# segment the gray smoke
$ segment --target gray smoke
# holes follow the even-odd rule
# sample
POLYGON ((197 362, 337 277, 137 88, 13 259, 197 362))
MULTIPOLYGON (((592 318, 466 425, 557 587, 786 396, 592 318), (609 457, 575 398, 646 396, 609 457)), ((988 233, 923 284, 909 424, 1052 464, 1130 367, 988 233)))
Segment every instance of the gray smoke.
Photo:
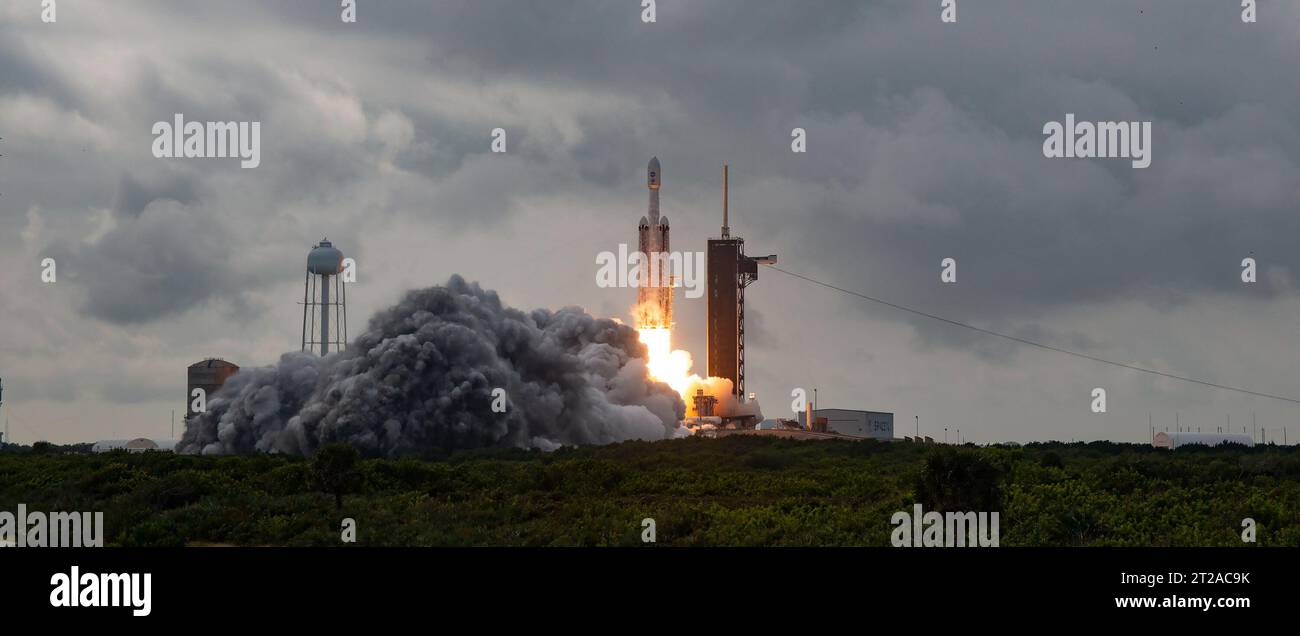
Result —
POLYGON ((265 452, 309 455, 322 444, 347 441, 368 455, 393 456, 440 449, 498 446, 553 449, 566 444, 602 444, 634 439, 671 438, 686 406, 669 386, 649 379, 643 360, 644 350, 633 328, 611 320, 594 318, 578 307, 525 312, 503 306, 496 293, 454 275, 445 286, 412 291, 398 304, 373 316, 366 331, 345 351, 322 358, 307 353, 285 353, 275 366, 241 370, 208 400, 208 411, 190 421, 179 447, 182 452, 213 454, 265 452), (493 388, 505 389, 508 407, 504 413, 493 412, 493 388))

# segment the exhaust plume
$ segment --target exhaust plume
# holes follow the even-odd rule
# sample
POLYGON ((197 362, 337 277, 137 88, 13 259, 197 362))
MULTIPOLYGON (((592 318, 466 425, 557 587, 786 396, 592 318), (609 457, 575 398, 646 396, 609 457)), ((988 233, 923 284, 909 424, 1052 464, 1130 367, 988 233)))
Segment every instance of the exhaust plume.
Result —
POLYGON ((596 318, 577 307, 526 312, 503 306, 497 295, 456 275, 445 286, 409 291, 400 303, 371 317, 367 330, 344 351, 321 358, 305 353, 286 353, 275 366, 240 370, 208 402, 208 411, 191 419, 178 450, 208 454, 271 452, 306 455, 325 443, 347 442, 371 456, 394 456, 430 450, 494 446, 554 449, 567 444, 602 444, 634 439, 672 438, 685 412, 685 403, 669 385, 651 380, 645 366, 645 350, 635 330, 614 320, 596 318), (494 388, 505 389, 506 412, 493 412, 494 388))

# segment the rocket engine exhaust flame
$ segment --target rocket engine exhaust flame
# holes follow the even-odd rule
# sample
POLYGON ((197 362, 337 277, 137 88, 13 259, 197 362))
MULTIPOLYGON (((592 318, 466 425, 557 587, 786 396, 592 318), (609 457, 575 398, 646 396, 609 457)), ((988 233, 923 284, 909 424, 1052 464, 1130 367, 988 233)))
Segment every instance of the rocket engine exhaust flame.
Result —
POLYGON ((645 345, 647 352, 646 366, 651 377, 672 387, 683 399, 687 404, 688 412, 690 402, 686 398, 691 382, 699 377, 690 373, 693 362, 690 354, 682 350, 673 350, 671 342, 672 329, 657 327, 638 328, 639 340, 645 345))
POLYGON ((672 348, 672 328, 659 326, 653 322, 645 323, 639 322, 642 316, 654 316, 654 309, 643 306, 636 306, 632 313, 638 319, 637 330, 641 342, 645 345, 647 358, 646 367, 652 379, 669 385, 683 400, 688 418, 698 416, 693 399, 697 390, 703 390, 705 394, 717 397, 716 414, 729 416, 750 414, 762 417, 756 402, 741 403, 732 392, 732 382, 726 378, 702 377, 692 372, 693 358, 689 352, 672 348))

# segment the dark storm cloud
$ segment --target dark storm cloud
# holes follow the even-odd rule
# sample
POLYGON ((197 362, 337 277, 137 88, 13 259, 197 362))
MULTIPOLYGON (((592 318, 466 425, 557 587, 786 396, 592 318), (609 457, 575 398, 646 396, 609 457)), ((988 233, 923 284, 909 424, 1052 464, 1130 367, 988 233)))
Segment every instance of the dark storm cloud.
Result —
POLYGON ((535 152, 530 160, 576 164, 579 175, 600 183, 617 183, 640 171, 639 156, 623 156, 621 148, 667 147, 684 159, 670 164, 679 185, 710 184, 721 158, 730 158, 747 179, 735 184, 737 200, 760 179, 785 179, 806 197, 793 199, 794 209, 754 201, 746 212, 759 228, 798 221, 807 238, 825 247, 793 264, 840 281, 853 281, 902 302, 929 303, 975 319, 1021 316, 1074 303, 1138 297, 1162 305, 1205 293, 1229 293, 1246 300, 1288 294, 1300 254, 1286 248, 1300 227, 1295 209, 1300 169, 1299 89, 1268 70, 1288 68, 1295 47, 1284 47, 1281 15, 1244 30, 1232 8, 1208 1, 1157 4, 1139 13, 1126 2, 1064 3, 987 2, 963 7, 958 25, 940 24, 937 8, 916 2, 660 2, 658 24, 641 24, 638 13, 619 3, 402 3, 371 11, 364 28, 412 34, 414 23, 428 27, 431 70, 491 84, 523 80, 653 104, 666 95, 666 121, 591 121, 590 137, 574 149, 535 152), (1125 162, 1049 160, 1041 156, 1042 125, 1071 112, 1090 120, 1154 120, 1154 164, 1135 171, 1125 162), (1277 275, 1252 288, 1237 279, 1240 259, 1252 253, 1277 275), (959 285, 938 288, 938 261, 950 255, 959 260, 959 285), (810 130, 810 152, 804 157, 788 152, 788 131, 797 124, 810 130))
POLYGON ((755 200, 748 211, 764 228, 797 220, 816 249, 789 264, 899 300, 979 320, 1027 318, 1075 303, 1137 298, 1163 306, 1208 293, 1229 293, 1243 301, 1289 295, 1300 255, 1287 247, 1300 226, 1296 213, 1300 132, 1295 125, 1297 86, 1274 81, 1269 69, 1286 69, 1295 48, 1279 47, 1280 19, 1243 31, 1234 11, 1210 11, 1214 3, 1165 4, 1139 15, 1126 3, 988 3, 965 7, 959 25, 941 25, 933 8, 916 3, 848 3, 769 7, 718 2, 691 6, 689 21, 676 22, 672 6, 660 4, 660 25, 629 24, 617 8, 571 7, 543 13, 491 6, 481 16, 483 28, 505 34, 499 41, 451 35, 438 43, 467 66, 520 77, 536 75, 646 97, 666 91, 690 117, 684 128, 653 130, 679 155, 711 159, 672 164, 678 175, 712 175, 712 157, 731 156, 751 178, 734 184, 738 201, 757 178, 791 179, 794 209, 755 200), (1067 111, 1091 120, 1154 120, 1154 165, 1136 172, 1125 162, 1047 160, 1041 154, 1043 122, 1062 119, 1067 111), (1240 284, 1240 259, 1252 254, 1277 275, 1251 288, 1240 284), (809 155, 791 156, 786 135, 793 124, 809 128, 809 155), (950 255, 959 260, 959 285, 939 287, 939 260, 950 255), (590 21, 528 30, 578 12, 590 21), (1034 24, 1001 47, 1007 24, 1034 24), (589 47, 607 54, 585 61, 574 50, 589 47), (1211 52, 1200 46, 1201 37, 1221 43, 1211 52))
POLYGON ((64 243, 56 244, 51 252, 60 256, 59 274, 85 290, 84 312, 103 321, 121 324, 145 323, 180 314, 214 298, 224 297, 237 298, 240 292, 240 281, 228 234, 220 222, 206 214, 202 208, 192 208, 168 201, 154 201, 138 217, 124 220, 93 244, 75 246, 64 243))
POLYGON ((147 183, 127 173, 120 179, 112 208, 116 214, 130 218, 138 217, 148 205, 159 199, 170 200, 186 205, 194 203, 197 198, 196 185, 193 179, 182 177, 155 179, 147 183))
MULTIPOLYGON (((1046 313, 1088 303, 1135 299, 1166 308, 1206 294, 1227 294, 1242 302, 1292 295, 1300 254, 1288 246, 1300 228, 1297 205, 1300 177, 1300 87, 1274 79, 1292 64, 1295 50, 1280 13, 1243 29, 1236 9, 1219 2, 1154 3, 1140 11, 1120 0, 1087 3, 994 1, 963 5, 957 25, 941 24, 935 5, 899 2, 659 2, 659 23, 642 24, 636 8, 607 2, 525 4, 503 1, 437 4, 395 3, 362 18, 362 32, 390 32, 415 37, 426 28, 429 71, 491 86, 510 81, 591 93, 594 99, 623 99, 652 108, 647 118, 580 119, 586 138, 573 148, 523 147, 528 161, 565 166, 588 181, 610 186, 636 179, 648 148, 669 156, 672 186, 712 188, 718 162, 729 159, 738 175, 732 195, 750 232, 791 232, 800 241, 771 247, 791 267, 904 303, 1012 331, 1029 329, 1056 343, 1087 343, 1079 333, 1057 333, 1040 321, 1046 313), (1042 156, 1042 125, 1070 113, 1088 120, 1153 120, 1153 165, 1140 171, 1121 161, 1048 160, 1042 156), (1250 254, 1260 261, 1261 283, 1242 286, 1239 261, 1250 254), (789 130, 806 127, 811 145, 807 156, 789 153, 789 130), (958 259, 959 284, 941 286, 938 263, 947 256, 958 259), (746 194, 766 183, 785 197, 746 194)), ((1002 358, 1008 347, 912 316, 878 312, 916 325, 925 342, 1002 358)), ((306 8, 282 9, 308 21, 306 8)))
POLYGON ((747 307, 745 313, 745 322, 746 342, 750 345, 773 347, 779 343, 779 338, 776 334, 766 327, 765 313, 753 307, 747 307))
POLYGON ((62 80, 59 75, 42 64, 39 55, 23 44, 21 38, 13 37, 17 26, 0 23, 0 94, 9 94, 23 92, 47 96, 64 108, 75 109, 80 103, 75 94, 62 80))

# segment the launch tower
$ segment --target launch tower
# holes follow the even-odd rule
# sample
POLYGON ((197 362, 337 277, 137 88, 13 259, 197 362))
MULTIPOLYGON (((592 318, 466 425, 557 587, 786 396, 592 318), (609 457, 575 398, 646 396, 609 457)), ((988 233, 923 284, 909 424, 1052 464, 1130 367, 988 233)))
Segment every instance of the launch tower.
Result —
POLYGON ((747 257, 744 252, 744 238, 731 236, 729 225, 729 181, 728 166, 723 165, 723 221, 720 238, 707 240, 707 364, 709 376, 726 378, 732 381, 734 393, 742 403, 745 399, 745 332, 744 328, 745 308, 744 291, 747 286, 758 279, 758 264, 775 264, 778 256, 747 257))

